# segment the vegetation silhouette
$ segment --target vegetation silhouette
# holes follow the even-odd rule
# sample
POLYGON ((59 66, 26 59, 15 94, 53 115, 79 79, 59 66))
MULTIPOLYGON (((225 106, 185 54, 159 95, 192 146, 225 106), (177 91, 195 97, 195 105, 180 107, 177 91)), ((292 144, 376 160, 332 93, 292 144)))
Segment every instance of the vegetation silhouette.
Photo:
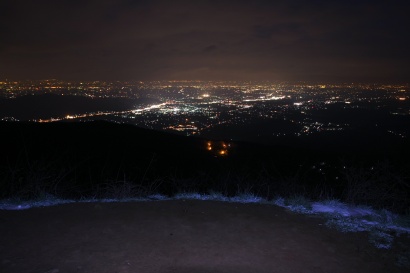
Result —
POLYGON ((360 147, 349 149, 337 145, 344 139, 332 142, 334 137, 324 135, 318 138, 306 138, 293 141, 287 139, 280 143, 270 145, 224 140, 203 139, 199 137, 189 137, 139 128, 132 125, 116 124, 103 121, 81 122, 40 123, 20 122, 0 122, 2 135, 0 165, 0 198, 39 199, 50 195, 61 198, 126 198, 160 194, 171 196, 183 192, 193 192, 204 193, 217 192, 227 196, 232 196, 243 193, 250 193, 270 200, 278 196, 287 197, 303 196, 311 200, 334 199, 356 204, 370 205, 376 208, 385 208, 401 213, 410 213, 410 160, 407 156, 410 146, 407 140, 386 143, 378 149, 374 149, 377 141, 369 141, 367 146, 362 142, 360 147), (210 150, 209 146, 227 149, 223 154, 210 150))

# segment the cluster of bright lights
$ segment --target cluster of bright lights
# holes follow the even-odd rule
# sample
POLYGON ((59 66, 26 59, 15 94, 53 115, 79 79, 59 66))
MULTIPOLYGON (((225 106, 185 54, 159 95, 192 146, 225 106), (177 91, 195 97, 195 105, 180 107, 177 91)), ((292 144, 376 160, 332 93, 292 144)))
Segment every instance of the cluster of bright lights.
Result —
POLYGON ((231 144, 228 143, 228 144, 222 141, 207 141, 206 148, 209 152, 211 152, 217 156, 226 156, 228 155, 228 151, 231 147, 231 144))

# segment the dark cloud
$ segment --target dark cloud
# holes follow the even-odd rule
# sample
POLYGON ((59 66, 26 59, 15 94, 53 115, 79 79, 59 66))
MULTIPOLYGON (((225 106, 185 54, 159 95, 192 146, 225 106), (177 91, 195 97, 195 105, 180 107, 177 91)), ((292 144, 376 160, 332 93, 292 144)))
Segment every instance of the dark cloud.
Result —
POLYGON ((253 1, 237 0, 204 1, 92 0, 69 0, 52 1, 6 0, 0 2, 0 77, 21 78, 112 79, 156 79, 160 78, 221 79, 243 79, 247 78, 274 80, 322 79, 373 79, 410 80, 410 71, 406 68, 410 58, 408 51, 410 18, 406 15, 410 5, 403 1, 354 0, 272 1, 257 0, 253 1))
POLYGON ((290 43, 291 42, 303 39, 306 34, 301 24, 293 23, 284 23, 286 24, 263 25, 257 25, 253 27, 254 34, 257 38, 281 40, 285 43, 288 39, 290 43))
POLYGON ((217 46, 215 45, 211 45, 206 47, 202 50, 204 51, 202 52, 209 53, 213 52, 217 50, 217 46))

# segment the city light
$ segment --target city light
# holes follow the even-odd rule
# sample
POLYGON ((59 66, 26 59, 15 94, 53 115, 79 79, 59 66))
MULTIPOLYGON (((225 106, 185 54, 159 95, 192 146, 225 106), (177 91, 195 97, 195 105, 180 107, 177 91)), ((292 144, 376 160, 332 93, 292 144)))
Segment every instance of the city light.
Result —
MULTIPOLYGON (((283 130, 279 127, 267 128, 270 135, 275 137, 292 136, 298 137, 330 131, 347 131, 352 127, 349 122, 317 120, 316 111, 327 111, 329 107, 338 107, 346 110, 376 107, 390 100, 400 101, 396 108, 389 108, 390 114, 396 116, 409 116, 408 106, 402 105, 410 99, 410 85, 356 84, 303 84, 258 82, 194 81, 112 82, 96 81, 80 83, 55 80, 44 81, 0 81, 0 98, 15 99, 19 97, 50 94, 67 97, 80 97, 95 100, 125 99, 135 101, 134 107, 112 107, 123 109, 76 112, 69 112, 61 115, 51 114, 31 118, 30 121, 43 122, 54 122, 66 120, 85 121, 101 119, 119 123, 128 123, 150 129, 170 131, 190 136, 202 134, 224 126, 239 127, 247 126, 256 121, 262 122, 272 120, 283 121, 289 129, 283 130)), ((407 133, 393 128, 386 128, 386 132, 399 136, 407 137, 407 133)), ((7 114, 0 119, 6 121, 25 120, 19 117, 7 114)), ((206 148, 215 151, 221 150, 213 145, 206 148)), ((222 145, 220 149, 227 149, 222 145)))

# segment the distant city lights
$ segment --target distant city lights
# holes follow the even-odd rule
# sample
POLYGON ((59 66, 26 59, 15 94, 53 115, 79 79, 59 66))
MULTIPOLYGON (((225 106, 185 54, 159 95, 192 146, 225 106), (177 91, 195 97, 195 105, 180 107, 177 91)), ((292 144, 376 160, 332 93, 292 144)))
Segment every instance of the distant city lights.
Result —
MULTIPOLYGON (((347 122, 326 122, 317 119, 316 111, 325 111, 330 107, 341 107, 346 110, 367 107, 383 107, 388 100, 400 101, 396 108, 389 109, 391 116, 410 116, 410 109, 406 106, 410 96, 410 85, 356 84, 318 84, 264 83, 225 81, 192 81, 112 82, 96 81, 80 83, 55 80, 35 81, 2 81, 0 83, 0 98, 15 99, 22 96, 52 94, 64 96, 81 96, 93 99, 104 99, 119 98, 132 100, 141 98, 151 100, 147 103, 136 104, 133 108, 115 111, 111 110, 67 113, 61 116, 53 115, 30 119, 36 122, 54 122, 66 120, 85 121, 101 119, 119 123, 128 123, 147 128, 159 130, 172 131, 188 135, 200 135, 207 131, 226 126, 246 126, 256 121, 276 120, 285 122, 294 129, 282 131, 282 129, 269 128, 271 136, 283 137, 292 135, 297 137, 329 131, 341 131, 350 129, 352 125, 347 122)), ((407 137, 407 133, 388 127, 386 131, 394 135, 407 137)), ((16 121, 22 119, 7 113, 0 120, 7 121, 16 121)), ((210 145, 209 150, 217 151, 216 146, 210 145)))

